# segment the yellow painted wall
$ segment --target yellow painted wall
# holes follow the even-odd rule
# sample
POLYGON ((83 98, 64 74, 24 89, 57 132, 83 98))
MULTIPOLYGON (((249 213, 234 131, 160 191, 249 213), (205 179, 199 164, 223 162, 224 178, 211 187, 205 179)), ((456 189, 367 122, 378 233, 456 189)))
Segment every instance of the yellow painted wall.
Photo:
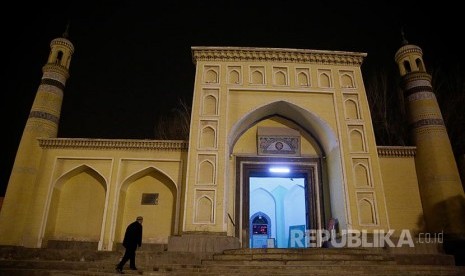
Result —
POLYGON ((76 240, 99 241, 105 202, 105 190, 104 183, 102 183, 92 175, 92 172, 85 171, 73 177, 67 181, 59 188, 60 192, 58 197, 56 218, 48 217, 55 222, 54 229, 49 238, 59 240, 76 240))
POLYGON ((308 110, 315 114, 327 123, 334 130, 338 129, 336 121, 334 105, 334 97, 332 93, 317 91, 310 93, 298 93, 274 88, 274 91, 247 91, 230 89, 228 101, 230 108, 234 107, 234 113, 229 114, 228 127, 232 127, 241 118, 250 111, 274 102, 285 101, 308 110))
POLYGON ((27 231, 23 232, 23 240, 26 246, 44 246, 48 239, 98 241, 100 250, 111 250, 115 244, 122 241, 122 233, 130 222, 134 221, 138 215, 144 216, 144 243, 166 243, 169 236, 177 234, 180 230, 182 200, 180 192, 184 182, 185 161, 187 153, 178 147, 173 147, 163 141, 160 146, 149 149, 142 149, 148 145, 146 140, 110 140, 100 141, 89 139, 50 139, 55 146, 45 146, 37 184, 34 188, 35 198, 29 211, 27 231), (141 205, 142 193, 159 193, 160 197, 159 205, 141 205), (82 147, 82 143, 96 146, 82 147))
POLYGON ((390 225, 390 228, 396 230, 395 233, 400 234, 401 229, 409 229, 412 234, 425 231, 424 226, 422 207, 415 168, 414 157, 380 157, 380 161, 387 207, 390 225))
MULTIPOLYGON (((130 183, 125 193, 125 197, 120 199, 124 201, 124 206, 123 225, 127 225, 135 221, 137 216, 143 216, 143 242, 156 243, 167 243, 168 238, 173 232, 175 216, 174 217, 175 207, 176 191, 174 185, 166 177, 155 171, 151 171, 146 175, 130 183), (158 205, 141 205, 141 197, 142 193, 154 193, 158 194, 158 205)), ((121 227, 116 240, 121 242, 124 237, 125 228, 121 227)))

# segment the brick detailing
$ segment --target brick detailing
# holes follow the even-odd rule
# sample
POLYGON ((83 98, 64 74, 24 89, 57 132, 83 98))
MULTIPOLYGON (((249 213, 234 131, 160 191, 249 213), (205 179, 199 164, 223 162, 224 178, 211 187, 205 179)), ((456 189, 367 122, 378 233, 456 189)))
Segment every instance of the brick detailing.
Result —
POLYGON ((98 149, 102 150, 106 149, 132 150, 136 149, 141 150, 152 150, 175 151, 186 151, 188 148, 188 142, 181 140, 146 140, 124 139, 97 139, 75 138, 39 138, 39 143, 40 147, 44 148, 81 149, 98 149))
POLYGON ((409 96, 416 93, 421 92, 433 92, 433 90, 431 86, 418 86, 405 90, 404 94, 405 96, 409 96))
POLYGON ((443 119, 421 119, 423 120, 419 120, 416 122, 411 124, 411 128, 414 129, 426 126, 444 126, 444 122, 443 119))
POLYGON ((29 118, 37 118, 47 120, 52 122, 56 124, 60 123, 59 122, 59 117, 56 116, 52 114, 46 112, 36 111, 31 111, 29 115, 29 118))
POLYGON ((40 84, 43 85, 49 85, 54 86, 62 90, 64 90, 65 86, 60 82, 56 80, 47 78, 43 78, 40 84))
POLYGON ((406 74, 403 78, 401 85, 405 91, 415 86, 431 86, 431 77, 428 73, 424 72, 413 72, 406 74))
POLYGON ((268 48, 264 49, 240 47, 230 47, 226 48, 220 47, 191 47, 194 65, 198 61, 214 61, 237 62, 243 61, 246 62, 263 62, 267 61, 280 62, 310 63, 317 64, 326 64, 350 66, 358 66, 362 64, 363 58, 367 55, 363 53, 345 52, 335 52, 319 50, 285 49, 280 49, 268 48))
POLYGON ((407 98, 409 102, 423 100, 436 100, 435 94, 432 92, 417 92, 419 93, 412 94, 407 97, 407 98))
POLYGON ((381 157, 414 157, 416 153, 416 147, 408 146, 378 146, 377 149, 378 155, 381 157))
POLYGON ((431 82, 430 79, 426 79, 418 78, 419 79, 415 79, 411 80, 408 82, 404 80, 403 83, 403 88, 404 90, 408 90, 414 87, 419 86, 431 86, 431 82))

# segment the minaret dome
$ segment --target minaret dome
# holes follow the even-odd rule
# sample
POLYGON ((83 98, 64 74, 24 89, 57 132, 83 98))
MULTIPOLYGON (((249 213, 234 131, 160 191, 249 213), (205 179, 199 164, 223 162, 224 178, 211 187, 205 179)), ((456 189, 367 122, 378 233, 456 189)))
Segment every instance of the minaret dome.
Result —
POLYGON ((410 44, 406 44, 397 51, 395 55, 395 59, 399 67, 400 75, 403 76, 409 73, 414 72, 426 72, 422 56, 424 55, 421 48, 415 45, 410 44))
POLYGON ((60 37, 62 38, 56 38, 52 40, 50 44, 51 50, 48 59, 47 64, 54 64, 59 65, 67 69, 68 71, 70 64, 72 55, 74 52, 74 46, 68 39, 60 37))

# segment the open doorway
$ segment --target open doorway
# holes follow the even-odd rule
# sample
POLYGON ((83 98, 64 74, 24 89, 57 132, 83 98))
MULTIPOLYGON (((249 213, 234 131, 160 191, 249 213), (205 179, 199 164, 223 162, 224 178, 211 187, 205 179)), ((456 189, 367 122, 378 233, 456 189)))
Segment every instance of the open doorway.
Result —
POLYGON ((240 237, 244 248, 284 248, 307 247, 305 235, 309 229, 322 229, 324 218, 323 190, 321 184, 320 162, 318 158, 284 158, 238 157, 236 165, 237 170, 236 195, 236 214, 241 214, 236 219, 236 235, 240 237))
POLYGON ((307 222, 307 213, 308 205, 306 201, 306 181, 305 177, 293 176, 280 177, 276 176, 253 176, 249 178, 249 188, 250 192, 249 201, 250 248, 276 247, 280 248, 297 247, 303 247, 304 245, 300 243, 298 230, 304 232, 308 229, 307 222))

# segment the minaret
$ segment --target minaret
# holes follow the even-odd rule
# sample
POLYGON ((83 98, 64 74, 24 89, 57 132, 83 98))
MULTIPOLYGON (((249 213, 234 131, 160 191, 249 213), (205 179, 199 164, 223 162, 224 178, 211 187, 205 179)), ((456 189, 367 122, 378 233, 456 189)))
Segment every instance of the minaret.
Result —
POLYGON ((446 237, 456 238, 465 236, 465 197, 451 145, 438 103, 432 88, 431 77, 426 71, 422 56, 422 49, 415 45, 409 44, 402 33, 403 45, 394 56, 398 65, 402 79, 402 84, 413 142, 417 148, 415 162, 427 231, 438 233, 443 232, 446 237))
POLYGON ((30 203, 34 197, 33 190, 40 165, 42 150, 38 143, 38 138, 56 138, 60 116, 63 97, 63 91, 67 80, 69 76, 69 68, 72 55, 74 51, 74 46, 68 39, 68 25, 62 37, 53 39, 50 44, 51 50, 47 62, 42 69, 43 75, 27 120, 17 152, 15 160, 8 184, 0 216, 0 226, 12 225, 12 227, 6 227, 0 228, 0 244, 22 245, 21 237, 24 227, 27 223, 26 218, 30 203))

